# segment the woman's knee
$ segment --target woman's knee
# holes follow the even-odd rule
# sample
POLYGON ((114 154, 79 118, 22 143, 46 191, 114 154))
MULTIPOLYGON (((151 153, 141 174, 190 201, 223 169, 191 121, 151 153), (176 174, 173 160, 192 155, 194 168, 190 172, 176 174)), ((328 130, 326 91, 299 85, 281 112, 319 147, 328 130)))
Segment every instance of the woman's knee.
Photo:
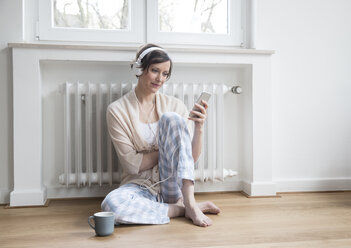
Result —
POLYGON ((114 212, 118 211, 120 205, 128 201, 132 195, 133 194, 126 194, 120 191, 124 191, 119 188, 115 190, 110 192, 105 198, 101 204, 101 209, 104 211, 110 211, 114 212))
POLYGON ((161 115, 160 122, 168 126, 169 125, 175 124, 186 125, 186 123, 183 117, 181 117, 178 113, 174 112, 167 112, 161 115))

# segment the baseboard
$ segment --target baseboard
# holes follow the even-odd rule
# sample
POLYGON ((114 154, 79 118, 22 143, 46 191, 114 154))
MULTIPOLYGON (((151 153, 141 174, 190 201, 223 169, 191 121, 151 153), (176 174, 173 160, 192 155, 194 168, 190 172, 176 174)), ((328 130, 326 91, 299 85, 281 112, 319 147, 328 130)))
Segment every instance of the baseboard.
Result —
POLYGON ((117 185, 107 186, 105 185, 101 186, 101 187, 97 185, 93 185, 90 187, 82 187, 78 188, 73 186, 65 187, 67 186, 59 186, 47 187, 47 195, 48 199, 52 199, 71 198, 76 198, 95 197, 102 197, 106 196, 109 192, 117 188, 119 186, 117 185))
POLYGON ((16 189, 11 192, 10 195, 10 205, 11 207, 22 206, 44 206, 46 202, 47 199, 46 188, 44 187, 40 189, 32 189, 20 190, 16 189))
POLYGON ((9 190, 5 188, 1 188, 0 191, 0 203, 1 205, 6 204, 8 204, 10 201, 10 192, 9 190))
MULTIPOLYGON (((196 193, 205 192, 241 191, 243 191, 248 197, 272 196, 276 196, 276 192, 296 192, 319 191, 330 191, 351 190, 351 178, 335 179, 303 179, 283 180, 279 180, 271 182, 258 182, 252 183, 245 181, 240 181, 236 178, 232 179, 227 179, 223 182, 210 182, 202 183, 196 182, 195 187, 196 193)), ((90 187, 81 187, 81 188, 61 186, 47 187, 47 199, 70 198, 93 197, 104 197, 111 191, 118 187, 118 185, 106 186, 101 186, 94 185, 90 187)))
POLYGON ((271 181, 255 182, 249 182, 244 180, 240 183, 242 183, 242 190, 247 196, 252 197, 263 197, 261 196, 267 197, 272 196, 276 196, 276 186, 275 182, 271 181))
POLYGON ((243 191, 239 192, 246 197, 249 198, 281 198, 281 195, 278 194, 274 195, 270 195, 254 196, 249 195, 245 192, 243 191))
POLYGON ((48 207, 50 203, 50 201, 48 198, 45 203, 42 205, 34 205, 18 206, 10 206, 9 204, 4 207, 6 209, 24 208, 35 208, 48 207))
MULTIPOLYGON (((236 179, 228 179, 223 182, 216 182, 196 183, 195 190, 197 193, 206 192, 211 192, 242 191, 243 194, 250 198, 259 197, 280 197, 275 192, 314 192, 337 191, 351 191, 351 178, 329 178, 327 179, 287 179, 277 180, 273 182, 251 183, 244 181, 239 181, 236 179)), ((111 186, 96 186, 80 188, 60 186, 52 187, 47 187, 47 198, 50 199, 93 197, 105 197, 109 192, 118 187, 118 185, 113 185, 111 186)), ((0 204, 3 205, 10 203, 10 190, 2 188, 4 189, 0 189, 0 204)), ((28 202, 24 205, 30 205, 28 202)))
POLYGON ((289 179, 275 180, 277 188, 277 192, 304 192, 333 191, 340 191, 351 190, 351 178, 324 178, 316 179, 307 178, 303 179, 289 179))

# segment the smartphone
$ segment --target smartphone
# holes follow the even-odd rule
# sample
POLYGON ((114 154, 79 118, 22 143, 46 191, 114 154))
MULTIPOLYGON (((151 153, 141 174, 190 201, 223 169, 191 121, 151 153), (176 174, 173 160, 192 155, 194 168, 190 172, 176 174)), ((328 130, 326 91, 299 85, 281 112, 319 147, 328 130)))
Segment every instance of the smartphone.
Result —
MULTIPOLYGON (((208 102, 211 96, 211 94, 207 92, 202 92, 198 99, 196 100, 196 104, 197 103, 203 106, 202 101, 203 100, 207 102, 208 102)), ((190 112, 189 117, 193 118, 198 116, 194 115, 196 114, 191 113, 190 112)), ((194 105, 193 109, 191 110, 199 111, 199 109, 194 105)))

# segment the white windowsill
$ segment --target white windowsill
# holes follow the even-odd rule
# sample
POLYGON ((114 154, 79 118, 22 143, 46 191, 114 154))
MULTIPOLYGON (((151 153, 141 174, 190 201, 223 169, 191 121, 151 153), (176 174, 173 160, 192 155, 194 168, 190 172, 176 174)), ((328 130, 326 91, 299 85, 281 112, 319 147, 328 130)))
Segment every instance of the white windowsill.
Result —
MULTIPOLYGON (((131 51, 135 51, 140 45, 131 46, 131 45, 126 46, 124 45, 97 45, 65 44, 43 43, 8 43, 8 47, 13 48, 23 48, 46 49, 61 49, 84 50, 100 50, 131 51)), ((270 55, 274 54, 276 52, 273 50, 249 49, 233 47, 225 47, 203 46, 167 46, 162 46, 169 51, 174 52, 194 52, 198 53, 202 52, 211 53, 226 53, 235 54, 270 55)))

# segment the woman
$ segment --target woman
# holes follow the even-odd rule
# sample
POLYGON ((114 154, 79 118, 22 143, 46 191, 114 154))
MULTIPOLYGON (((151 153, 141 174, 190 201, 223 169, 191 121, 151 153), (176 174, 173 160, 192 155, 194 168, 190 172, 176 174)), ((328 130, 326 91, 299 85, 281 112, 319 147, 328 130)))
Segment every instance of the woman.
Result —
POLYGON ((194 162, 198 159, 201 152, 203 127, 206 117, 207 102, 203 101, 203 106, 196 104, 199 111, 190 111, 195 115, 194 119, 189 117, 189 113, 183 102, 173 97, 162 94, 158 92, 160 88, 171 75, 172 67, 172 62, 165 50, 155 44, 147 44, 140 48, 136 55, 136 59, 132 66, 138 79, 138 84, 134 89, 121 98, 109 105, 107 112, 108 129, 122 167, 122 177, 121 186, 108 194, 102 203, 102 210, 115 212, 115 224, 162 224, 169 223, 171 217, 185 216, 192 220, 194 224, 203 227, 212 225, 212 221, 204 213, 218 214, 220 209, 211 202, 196 203, 194 196, 194 162), (192 140, 189 130, 191 130, 190 121, 195 122, 192 140))

